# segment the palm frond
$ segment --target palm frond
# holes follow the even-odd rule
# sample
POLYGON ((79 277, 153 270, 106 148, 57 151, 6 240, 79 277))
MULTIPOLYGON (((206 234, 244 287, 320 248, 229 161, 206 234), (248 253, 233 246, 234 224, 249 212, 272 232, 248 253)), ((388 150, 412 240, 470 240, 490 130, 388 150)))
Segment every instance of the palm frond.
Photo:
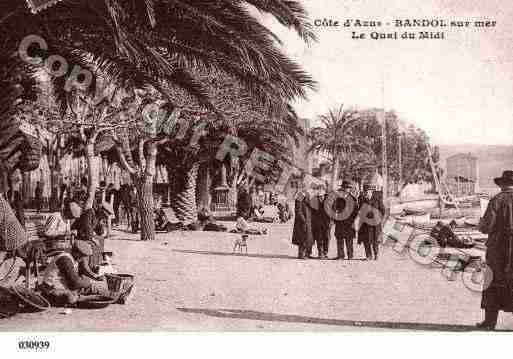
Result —
POLYGON ((272 14, 279 22, 285 26, 293 28, 298 34, 302 38, 306 41, 316 41, 317 37, 313 31, 311 24, 307 23, 308 18, 307 13, 304 8, 299 2, 295 1, 271 0, 245 0, 245 2, 252 5, 260 11, 272 14))

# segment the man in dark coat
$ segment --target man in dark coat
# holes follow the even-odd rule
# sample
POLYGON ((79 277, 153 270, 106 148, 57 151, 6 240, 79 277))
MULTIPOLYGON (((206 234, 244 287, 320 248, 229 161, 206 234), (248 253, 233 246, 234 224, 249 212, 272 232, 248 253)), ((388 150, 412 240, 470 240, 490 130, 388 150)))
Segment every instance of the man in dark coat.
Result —
POLYGON ((480 231, 488 235, 486 255, 486 261, 487 265, 490 270, 486 275, 494 277, 486 277, 484 282, 489 284, 482 294, 481 308, 485 310, 485 317, 484 321, 478 324, 478 327, 489 330, 495 329, 499 311, 513 312, 513 171, 504 171, 502 177, 495 178, 495 183, 501 188, 501 192, 491 199, 484 215, 480 222, 479 227, 480 231))
POLYGON ((345 259, 344 246, 345 245, 348 259, 352 259, 354 255, 353 246, 355 236, 356 237, 354 225, 354 222, 358 212, 358 205, 357 200, 352 193, 356 186, 355 182, 349 181, 343 181, 342 185, 338 192, 335 195, 336 197, 333 208, 335 211, 335 235, 337 243, 337 257, 334 259, 345 259))
POLYGON ((317 247, 319 259, 327 259, 328 249, 329 251, 330 231, 330 224, 331 220, 324 207, 326 196, 324 188, 322 188, 319 193, 311 198, 310 204, 312 216, 312 230, 317 247))
POLYGON ((382 231, 383 218, 385 214, 385 207, 383 203, 382 197, 376 190, 376 186, 368 184, 364 184, 363 193, 359 200, 359 218, 358 243, 363 243, 367 260, 377 260, 378 254, 379 242, 381 237, 382 231))
POLYGON ((292 243, 298 246, 298 258, 301 259, 309 258, 311 255, 311 250, 314 243, 311 222, 311 209, 309 205, 309 197, 308 193, 304 191, 302 184, 296 195, 295 204, 295 217, 293 230, 292 243))

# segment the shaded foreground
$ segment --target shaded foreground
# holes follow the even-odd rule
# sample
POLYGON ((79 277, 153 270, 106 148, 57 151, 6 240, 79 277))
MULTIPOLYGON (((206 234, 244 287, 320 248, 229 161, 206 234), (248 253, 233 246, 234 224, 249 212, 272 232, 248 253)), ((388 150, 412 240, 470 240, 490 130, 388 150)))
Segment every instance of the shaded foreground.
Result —
MULTIPOLYGON (((43 313, 21 314, 11 318, 0 320, 0 330, 236 330, 348 330, 363 329, 444 330, 455 331, 468 330, 481 319, 480 294, 469 291, 460 280, 447 281, 437 268, 424 267, 415 263, 408 257, 402 257, 389 249, 384 250, 379 261, 297 260, 295 248, 290 243, 291 224, 270 224, 270 235, 252 237, 248 244, 248 254, 232 254, 233 241, 238 235, 216 232, 181 232, 170 234, 158 234, 155 242, 139 242, 137 236, 116 230, 114 239, 106 241, 106 249, 115 252, 114 262, 118 271, 136 275, 136 288, 127 305, 112 305, 105 309, 93 310, 73 309, 72 314, 64 315, 57 307, 43 313)), ((513 316, 504 313, 499 320, 498 329, 513 329, 513 316)), ((363 247, 356 246, 356 258, 363 258, 363 247)), ((336 249, 332 239, 329 255, 334 256, 336 249)))

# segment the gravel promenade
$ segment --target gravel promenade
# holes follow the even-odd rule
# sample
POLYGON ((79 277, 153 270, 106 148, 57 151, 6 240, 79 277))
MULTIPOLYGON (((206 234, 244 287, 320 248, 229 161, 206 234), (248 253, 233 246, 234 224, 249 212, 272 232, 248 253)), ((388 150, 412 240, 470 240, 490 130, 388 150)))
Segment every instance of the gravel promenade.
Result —
MULTIPOLYGON (((271 224, 269 236, 252 236, 248 243, 248 254, 234 255, 232 249, 236 234, 205 232, 185 232, 169 234, 158 234, 155 242, 140 242, 137 235, 116 231, 113 239, 106 240, 106 249, 114 252, 114 263, 119 273, 130 273, 136 275, 136 289, 126 305, 112 305, 105 309, 93 310, 73 309, 72 314, 61 314, 62 310, 53 309, 43 313, 20 314, 8 319, 0 320, 0 330, 19 331, 65 331, 106 330, 125 331, 256 330, 316 331, 357 330, 467 330, 481 319, 480 294, 467 289, 459 276, 454 282, 446 280, 439 269, 426 267, 415 263, 407 256, 400 256, 391 249, 384 249, 378 261, 363 261, 363 248, 355 245, 357 259, 350 261, 316 260, 295 260, 296 248, 290 244, 291 224, 271 224)), ((499 328, 513 330, 513 316, 501 313, 499 328)), ((335 255, 335 241, 331 239, 330 257, 335 255)))

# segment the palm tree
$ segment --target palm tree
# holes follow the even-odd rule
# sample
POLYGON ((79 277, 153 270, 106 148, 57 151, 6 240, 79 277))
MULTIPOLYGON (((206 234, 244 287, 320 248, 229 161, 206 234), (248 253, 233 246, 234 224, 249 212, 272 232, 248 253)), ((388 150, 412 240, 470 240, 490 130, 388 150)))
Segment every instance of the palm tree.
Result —
MULTIPOLYGON (((11 63, 9 56, 17 50, 20 40, 27 34, 37 33, 48 43, 48 49, 30 48, 32 54, 46 58, 51 54, 58 54, 71 64, 96 72, 104 73, 113 81, 125 88, 142 88, 149 84, 156 89, 172 104, 176 101, 172 96, 172 88, 181 87, 204 107, 219 115, 218 110, 212 106, 208 94, 190 71, 202 70, 207 72, 222 71, 240 84, 251 97, 253 101, 258 103, 270 114, 278 115, 286 111, 289 102, 297 97, 306 97, 306 88, 315 88, 315 83, 297 64, 286 57, 278 47, 279 39, 252 16, 246 6, 250 5, 277 18, 280 23, 295 30, 306 42, 314 40, 315 36, 306 20, 306 12, 300 4, 294 1, 265 0, 224 0, 216 1, 168 0, 125 1, 117 0, 67 0, 35 15, 30 14, 25 6, 16 0, 5 0, 0 5, 0 23, 7 37, 0 38, 6 51, 0 63, 11 63)), ((56 95, 65 109, 68 95, 62 91, 66 82, 66 77, 54 78, 56 95)), ((16 58, 19 65, 17 70, 26 65, 16 58)))
POLYGON ((19 63, 0 67, 0 91, 2 95, 0 99, 0 214, 0 233, 2 233, 0 241, 0 251, 14 250, 26 243, 27 237, 22 226, 14 214, 12 209, 4 196, 7 191, 8 179, 15 169, 27 172, 35 169, 39 166, 39 162, 42 152, 42 144, 38 139, 20 128, 20 124, 15 117, 21 113, 20 104, 26 101, 33 101, 37 96, 38 89, 31 79, 31 69, 19 63), (17 73, 16 68, 24 70, 17 73))
POLYGON ((353 109, 344 109, 344 104, 335 109, 331 109, 325 114, 318 116, 322 126, 311 129, 309 136, 311 143, 309 150, 314 152, 327 154, 331 159, 332 169, 332 178, 331 182, 332 190, 336 190, 336 184, 338 180, 341 161, 348 159, 349 154, 353 151, 369 150, 365 139, 356 137, 351 129, 362 117, 358 111, 353 109))
POLYGON ((32 15, 25 5, 16 0, 5 0, 0 5, 0 23, 6 35, 0 39, 5 50, 0 63, 23 63, 17 56, 13 59, 22 39, 28 34, 38 34, 48 43, 48 49, 32 49, 36 54, 46 58, 51 54, 59 54, 71 64, 88 68, 91 61, 110 73, 111 77, 126 85, 143 87, 149 82, 165 95, 170 86, 182 86, 206 105, 208 101, 186 69, 221 70, 242 84, 253 99, 264 105, 269 110, 283 110, 289 101, 299 96, 304 98, 306 88, 316 86, 311 78, 281 52, 277 45, 279 40, 250 14, 246 6, 250 4, 259 10, 274 15, 280 23, 293 29, 306 41, 314 40, 315 36, 306 20, 306 12, 300 4, 294 1, 264 0, 241 1, 237 0, 207 1, 149 0, 143 1, 99 0, 69 0, 58 3, 48 10, 32 15))
MULTIPOLYGON (((232 208, 236 205, 237 186, 244 180, 248 180, 248 174, 244 171, 245 165, 255 147, 271 155, 277 160, 291 162, 290 139, 297 141, 299 135, 303 134, 302 129, 298 124, 298 118, 291 107, 287 105, 287 113, 280 116, 270 117, 263 107, 253 101, 242 87, 230 80, 228 76, 218 73, 215 77, 210 74, 198 75, 212 94, 212 102, 222 115, 221 118, 209 112, 198 115, 200 108, 192 106, 183 111, 183 116, 187 116, 188 131, 182 140, 177 140, 174 132, 171 136, 174 140, 165 145, 157 161, 166 166, 170 176, 172 203, 179 219, 194 220, 197 213, 195 197, 204 198, 206 187, 202 187, 202 193, 196 193, 198 167, 209 168, 209 172, 215 172, 220 168, 227 173, 227 184, 230 188, 228 202, 232 208), (243 155, 232 159, 229 153, 223 161, 216 160, 216 153, 227 135, 235 136, 247 144, 247 152, 243 155), (203 125, 204 134, 195 146, 189 146, 195 127, 203 125)), ((179 93, 174 98, 180 98, 179 93)))
MULTIPOLYGON (((182 140, 174 140, 162 146, 157 155, 157 162, 167 167, 168 179, 170 187, 170 204, 178 219, 187 223, 196 221, 197 215, 196 187, 198 172, 203 157, 205 152, 205 147, 201 146, 190 146, 189 142, 192 135, 193 130, 191 127, 187 136, 182 140)), ((196 121, 191 118, 191 122, 196 121)))
POLYGON ((145 1, 97 0, 68 0, 36 15, 30 14, 27 8, 17 0, 5 0, 0 6, 0 23, 8 37, 3 42, 4 48, 9 55, 16 51, 21 40, 28 34, 36 33, 45 39, 49 47, 45 54, 58 54, 74 64, 83 65, 78 57, 90 56, 105 66, 115 67, 120 80, 130 82, 131 72, 136 67, 159 84, 158 89, 165 93, 170 84, 189 87, 190 82, 184 74, 185 69, 220 69, 242 83, 253 98, 272 110, 282 110, 287 102, 298 96, 306 96, 306 87, 315 87, 312 79, 281 52, 277 45, 278 39, 252 16, 245 5, 249 4, 264 12, 272 14, 284 25, 294 29, 307 41, 314 40, 315 36, 306 22, 306 11, 295 1, 262 0, 240 1, 233 0, 207 1, 149 0, 145 1))
MULTIPOLYGON (((184 69, 177 66, 173 67, 163 64, 162 56, 157 54, 153 55, 150 50, 143 46, 136 47, 131 57, 123 53, 116 38, 120 35, 113 31, 114 19, 108 16, 107 2, 96 2, 74 1, 55 8, 56 12, 44 12, 34 16, 27 13, 26 9, 12 1, 2 2, 0 23, 5 26, 7 37, 0 38, 7 51, 0 55, 0 63, 5 64, 0 73, 0 83, 11 83, 18 88, 22 88, 16 77, 25 77, 28 85, 33 87, 40 78, 37 71, 38 66, 25 63, 15 54, 20 42, 26 34, 37 33, 48 45, 48 49, 30 48, 30 56, 39 56, 46 59, 50 54, 57 54, 66 60, 70 67, 78 66, 95 74, 88 92, 94 95, 95 85, 101 77, 126 88, 139 88, 150 85, 165 93, 167 86, 180 86, 205 106, 209 107, 208 96, 190 74, 184 69), (132 60, 137 57, 138 63, 132 60)), ((93 149, 98 132, 94 127, 103 125, 96 120, 104 121, 101 116, 94 116, 94 126, 79 125, 82 130, 88 129, 89 136, 84 141, 89 167, 89 196, 85 207, 91 207, 98 180, 94 175, 96 172, 93 149)), ((53 92, 61 106, 63 115, 73 107, 74 98, 89 97, 72 91, 65 91, 69 74, 64 77, 52 77, 53 92)), ((12 114, 16 112, 20 104, 19 97, 8 96, 10 89, 3 85, 1 92, 6 101, 6 110, 0 114, 0 123, 11 121, 12 114)), ((9 136, 3 138, 8 141, 9 136)))

